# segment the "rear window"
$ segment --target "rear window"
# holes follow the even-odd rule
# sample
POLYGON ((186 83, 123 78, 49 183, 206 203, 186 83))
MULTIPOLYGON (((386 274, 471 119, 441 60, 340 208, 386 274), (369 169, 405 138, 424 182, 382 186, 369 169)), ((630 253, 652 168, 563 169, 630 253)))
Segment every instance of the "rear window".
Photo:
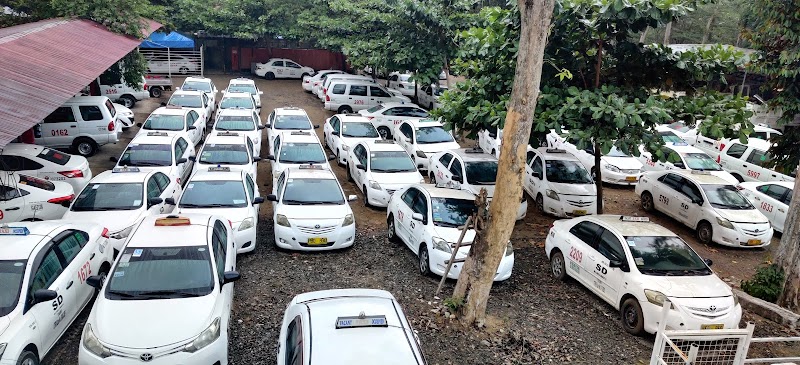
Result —
POLYGON ((334 94, 344 94, 346 87, 346 85, 344 84, 338 84, 334 85, 332 92, 334 94))
POLYGON ((37 157, 48 161, 54 163, 61 165, 65 165, 70 159, 71 155, 65 154, 52 149, 44 148, 37 157))
POLYGON ((106 108, 107 108, 110 113, 110 114, 113 118, 116 114, 116 111, 114 107, 112 102, 110 100, 106 100, 105 103, 106 108))
POLYGON ((371 108, 367 109, 367 112, 372 113, 376 112, 384 108, 385 107, 381 104, 378 104, 378 105, 371 108))
POLYGON ((26 185, 49 191, 55 191, 55 186, 52 182, 34 177, 26 175, 19 175, 19 184, 26 185))

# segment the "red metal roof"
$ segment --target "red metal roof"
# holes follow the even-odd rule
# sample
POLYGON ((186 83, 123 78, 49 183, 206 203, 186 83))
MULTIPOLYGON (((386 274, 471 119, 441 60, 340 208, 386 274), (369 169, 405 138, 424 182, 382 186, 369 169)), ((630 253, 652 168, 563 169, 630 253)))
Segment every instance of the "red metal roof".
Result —
MULTIPOLYGON (((51 19, 0 29, 0 148, 39 122, 68 99, 76 94, 108 68, 140 44, 141 40, 111 32, 105 27, 90 20, 76 19, 51 19)), ((142 33, 146 37, 162 25, 148 19, 142 33)))

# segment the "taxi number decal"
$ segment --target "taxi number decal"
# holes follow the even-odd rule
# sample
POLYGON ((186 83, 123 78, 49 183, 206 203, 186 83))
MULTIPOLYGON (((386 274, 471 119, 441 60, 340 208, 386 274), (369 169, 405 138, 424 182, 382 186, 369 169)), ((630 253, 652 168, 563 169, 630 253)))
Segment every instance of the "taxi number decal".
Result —
POLYGON ((765 210, 763 211, 772 212, 774 207, 774 206, 766 202, 762 202, 761 205, 761 209, 765 210))
POLYGON ((90 263, 88 261, 79 269, 78 274, 79 280, 83 283, 85 282, 88 277, 92 274, 90 263))
POLYGON ((354 104, 359 105, 364 105, 364 100, 354 100, 354 104))
POLYGON ((755 171, 749 170, 747 172, 748 177, 749 176, 758 179, 760 175, 760 173, 755 171))
POLYGON ((607 273, 607 268, 602 266, 603 265, 597 264, 595 270, 603 275, 606 275, 607 273))
POLYGON ((401 120, 394 120, 394 124, 397 125, 399 125, 401 122, 401 120))
POLYGON ((689 209, 689 205, 685 203, 681 203, 681 207, 682 209, 687 210, 689 209))
POLYGON ((0 211, 0 219, 1 221, 4 217, 3 211, 1 209, 0 211))
POLYGON ((404 216, 404 215, 402 211, 398 211, 398 218, 402 223, 404 216))
POLYGON ((660 202, 666 205, 669 205, 669 198, 666 197, 662 195, 659 195, 659 202, 660 202))
POLYGON ((444 176, 442 171, 440 170, 441 171, 437 171, 437 177, 440 179, 444 179, 444 176))
POLYGON ((56 130, 51 130, 51 135, 54 136, 67 136, 69 135, 69 131, 66 129, 54 129, 56 130))
POLYGON ((655 166, 655 162, 653 160, 649 159, 647 159, 646 162, 647 165, 651 166, 655 166))
POLYGON ((116 89, 114 88, 110 88, 106 90, 106 93, 109 94, 116 94, 120 92, 116 89))
POLYGON ((283 69, 278 68, 277 70, 276 68, 276 72, 279 74, 282 74, 283 73, 283 69))
POLYGON ((52 305, 54 311, 55 311, 60 307, 63 302, 63 297, 60 295, 58 295, 56 299, 53 300, 51 305, 52 305))
POLYGON ((580 263, 581 261, 582 263, 582 252, 578 250, 571 246, 569 256, 574 260, 580 263))

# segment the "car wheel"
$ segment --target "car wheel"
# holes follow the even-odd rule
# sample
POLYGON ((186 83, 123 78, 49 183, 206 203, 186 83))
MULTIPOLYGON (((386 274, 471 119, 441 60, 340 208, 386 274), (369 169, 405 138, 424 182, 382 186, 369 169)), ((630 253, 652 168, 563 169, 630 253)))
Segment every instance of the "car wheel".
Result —
POLYGON ((336 163, 338 166, 342 166, 343 164, 339 161, 341 161, 340 157, 340 153, 338 149, 336 151, 336 163))
POLYGON ((23 351, 19 358, 17 362, 17 365, 38 365, 39 363, 39 359, 37 355, 33 352, 29 350, 25 350, 27 351, 23 351))
POLYGON ((422 243, 419 250, 418 257, 418 264, 420 273, 424 276, 427 276, 431 274, 429 260, 429 255, 425 243, 422 243))
POLYGON ((741 183, 742 182, 744 182, 744 180, 742 176, 738 174, 732 174, 735 179, 741 183))
POLYGON ((377 129, 377 130, 382 139, 387 140, 391 139, 392 137, 391 130, 390 132, 389 128, 383 126, 378 128, 377 129))
POLYGON ((568 277, 566 271, 563 255, 560 251, 556 249, 553 252, 550 257, 551 271, 554 277, 555 278, 562 281, 566 281, 568 277))
POLYGON ((387 219, 387 237, 390 242, 399 242, 399 239, 396 233, 395 222, 394 217, 391 213, 387 219))
POLYGON ((591 176, 593 180, 593 181, 597 181, 597 173, 596 168, 592 168, 591 171, 591 176))
POLYGON ((74 151, 82 156, 87 157, 94 155, 96 152, 98 147, 95 141, 89 138, 79 138, 75 140, 72 147, 74 151))
POLYGON ((636 298, 627 298, 624 302, 620 310, 623 328, 629 333, 635 335, 641 335, 644 331, 644 322, 642 310, 636 298))
POLYGON ((713 234, 713 230, 712 225, 705 221, 701 221, 698 225, 696 230, 698 238, 702 243, 708 244, 712 242, 713 234))
POLYGON ((365 207, 371 207, 371 205, 369 202, 368 191, 366 186, 363 186, 364 204, 365 207))
POLYGON ((346 166, 346 170, 347 180, 351 182, 355 181, 354 180, 352 176, 349 163, 346 166))
POLYGON ((183 75, 185 75, 189 73, 189 69, 186 67, 184 66, 179 68, 179 73, 183 75))
POLYGON ((121 101, 123 106, 127 108, 131 108, 135 105, 136 101, 136 100, 133 96, 129 95, 122 95, 119 100, 121 101))
POLYGON ((275 74, 271 72, 267 72, 265 75, 265 78, 268 80, 274 80, 275 78, 275 74))
POLYGON ((537 208, 541 213, 545 213, 545 210, 543 200, 543 196, 540 194, 538 194, 535 200, 537 208))
POLYGON ((305 78, 307 76, 311 76, 307 73, 303 73, 301 76, 301 79, 305 78))
POLYGON ((645 191, 641 195, 641 203, 642 209, 643 209, 648 212, 650 212, 654 211, 654 204, 653 197, 650 192, 645 191))
POLYGON ((159 98, 162 96, 163 92, 162 88, 158 87, 151 87, 149 88, 150 96, 154 98, 159 98))
POLYGON ((331 149, 328 143, 327 136, 323 135, 323 143, 324 147, 330 150, 331 150, 331 149))
POLYGON ((431 110, 435 109, 434 108, 434 104, 435 103, 431 102, 428 109, 431 110))
POLYGON ((435 174, 431 173, 429 177, 430 178, 430 182, 432 185, 436 185, 437 182, 436 181, 435 174))
POLYGON ((495 149, 492 149, 491 154, 493 156, 497 157, 497 153, 495 149))
POLYGON ((348 114, 353 112, 352 108, 350 106, 346 106, 346 105, 338 108, 338 113, 341 114, 348 114))

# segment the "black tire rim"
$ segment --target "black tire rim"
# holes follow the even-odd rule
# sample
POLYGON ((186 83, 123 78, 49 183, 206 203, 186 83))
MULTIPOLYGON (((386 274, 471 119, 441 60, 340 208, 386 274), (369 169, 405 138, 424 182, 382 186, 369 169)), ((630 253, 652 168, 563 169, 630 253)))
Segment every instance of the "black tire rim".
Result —
POLYGON ((563 275, 563 263, 562 256, 559 254, 554 254, 551 260, 551 266, 553 275, 557 278, 561 278, 563 275))
POLYGON ((129 96, 124 98, 122 98, 123 104, 126 108, 130 108, 133 107, 134 103, 129 96))
POLYGON ((712 234, 711 229, 708 224, 702 224, 698 230, 698 234, 699 238, 702 242, 707 243, 711 241, 712 234))
POLYGON ((364 206, 369 206, 369 202, 368 195, 367 187, 365 185, 364 188, 364 206))
POLYGON ((544 213, 543 198, 541 195, 538 195, 536 199, 537 208, 540 212, 544 213))
POLYGON ((638 328, 639 316, 636 309, 634 305, 627 304, 623 311, 623 323, 627 328, 632 330, 638 328))
POLYGON ((421 273, 426 275, 429 270, 428 257, 428 255, 427 250, 423 248, 420 252, 419 257, 419 268, 421 273))
POLYGON ((644 210, 649 211, 653 209, 653 200, 651 195, 649 194, 643 194, 642 197, 642 206, 644 210))
POLYGON ((396 237, 395 232, 394 221, 393 223, 394 218, 392 217, 390 217, 388 223, 388 230, 387 235, 389 240, 392 240, 396 237))
POLYGON ((389 133, 387 128, 383 127, 382 127, 378 129, 378 132, 382 139, 389 139, 389 133))

